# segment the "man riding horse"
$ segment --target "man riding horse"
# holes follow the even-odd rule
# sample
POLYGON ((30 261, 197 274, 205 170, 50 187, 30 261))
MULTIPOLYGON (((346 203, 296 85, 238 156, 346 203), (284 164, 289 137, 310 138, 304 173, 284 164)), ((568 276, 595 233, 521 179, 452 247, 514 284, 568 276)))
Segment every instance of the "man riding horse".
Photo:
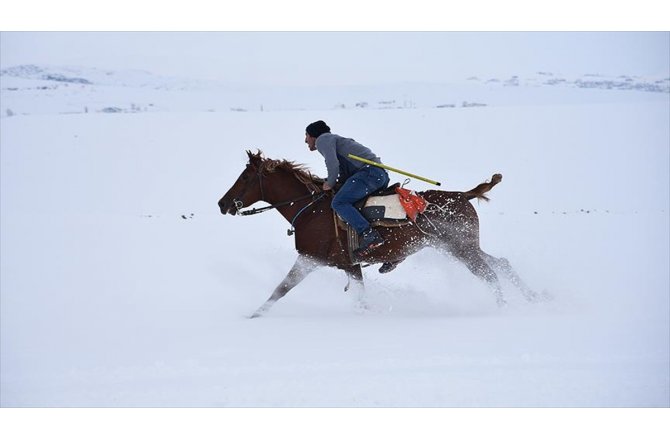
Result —
POLYGON ((247 150, 249 161, 237 179, 218 202, 220 213, 248 215, 275 209, 295 228, 295 246, 298 256, 293 266, 269 298, 251 317, 260 317, 316 268, 325 266, 336 267, 344 271, 362 290, 363 284, 362 264, 353 260, 343 245, 337 228, 333 228, 333 211, 329 208, 329 204, 352 224, 357 224, 367 238, 362 251, 367 252, 362 260, 370 264, 383 263, 389 271, 400 261, 426 247, 445 250, 465 264, 470 271, 489 285, 499 306, 506 303, 496 271, 519 288, 528 301, 536 301, 539 297, 519 277, 506 259, 493 257, 482 250, 479 244, 479 220, 471 199, 486 199, 485 194, 501 181, 502 175, 495 173, 489 183, 483 183, 468 191, 451 191, 429 190, 418 193, 426 200, 428 207, 417 220, 398 227, 380 227, 386 241, 369 229, 368 222, 350 214, 356 210, 350 205, 355 201, 388 184, 386 172, 377 167, 359 166, 345 159, 347 147, 357 155, 379 164, 379 158, 366 148, 352 140, 333 135, 322 120, 307 127, 306 142, 312 150, 318 150, 326 157, 329 175, 328 181, 317 178, 304 168, 286 160, 274 160, 263 157, 260 151, 255 154, 247 150), (241 210, 261 200, 270 203, 267 207, 243 211, 241 210), (334 196, 329 190, 333 189, 338 176, 343 186, 334 196), (322 185, 326 191, 319 194, 314 193, 315 185, 322 185))
POLYGON ((346 138, 330 132, 330 128, 324 121, 320 120, 309 124, 306 128, 305 142, 311 151, 317 151, 324 157, 328 175, 323 185, 323 191, 333 190, 338 182, 341 186, 333 198, 331 206, 335 212, 361 236, 360 247, 354 251, 358 258, 363 258, 372 250, 384 244, 384 239, 370 224, 354 206, 356 202, 381 189, 386 188, 390 180, 387 171, 382 168, 349 159, 347 155, 352 154, 377 163, 382 163, 380 158, 373 153, 370 149, 350 138, 346 138))

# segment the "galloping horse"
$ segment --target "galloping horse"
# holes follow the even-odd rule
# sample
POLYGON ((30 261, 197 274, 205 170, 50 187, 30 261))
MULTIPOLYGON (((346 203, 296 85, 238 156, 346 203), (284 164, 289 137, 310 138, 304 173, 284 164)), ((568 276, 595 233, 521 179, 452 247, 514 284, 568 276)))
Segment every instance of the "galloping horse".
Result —
MULTIPOLYGON (((290 223, 295 231, 295 247, 298 252, 297 260, 282 282, 278 285, 270 297, 251 317, 259 317, 315 269, 322 266, 336 267, 343 270, 362 288, 363 280, 361 262, 352 260, 347 248, 347 235, 339 231, 334 213, 331 207, 333 191, 322 192, 323 179, 313 175, 303 166, 287 161, 264 158, 261 151, 254 153, 247 151, 249 162, 233 185, 218 202, 221 214, 249 214, 276 208, 290 223), (260 200, 271 204, 263 208, 240 211, 260 200)), ((522 282, 506 259, 492 257, 479 248, 479 220, 476 212, 469 200, 476 198, 488 200, 484 194, 500 181, 502 176, 494 175, 491 182, 481 184, 467 192, 452 192, 432 190, 418 193, 428 202, 428 208, 413 221, 401 226, 376 228, 387 241, 364 258, 367 264, 386 263, 392 268, 408 256, 428 246, 446 250, 466 265, 471 272, 488 283, 494 293, 499 307, 505 304, 501 287, 494 268, 520 289, 529 302, 538 296, 522 282)))

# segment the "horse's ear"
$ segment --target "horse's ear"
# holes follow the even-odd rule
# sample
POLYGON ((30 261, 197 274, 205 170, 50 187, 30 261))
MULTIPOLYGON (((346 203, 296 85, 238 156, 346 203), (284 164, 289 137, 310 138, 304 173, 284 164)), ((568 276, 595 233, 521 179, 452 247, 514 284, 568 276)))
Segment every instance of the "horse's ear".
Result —
POLYGON ((258 148, 256 153, 254 153, 250 150, 246 150, 246 152, 249 158, 249 160, 256 159, 262 159, 263 157, 263 152, 259 149, 258 148))
POLYGON ((247 154, 249 159, 249 163, 254 166, 257 167, 259 166, 263 159, 262 155, 262 151, 258 148, 256 153, 254 153, 250 150, 245 151, 247 154))

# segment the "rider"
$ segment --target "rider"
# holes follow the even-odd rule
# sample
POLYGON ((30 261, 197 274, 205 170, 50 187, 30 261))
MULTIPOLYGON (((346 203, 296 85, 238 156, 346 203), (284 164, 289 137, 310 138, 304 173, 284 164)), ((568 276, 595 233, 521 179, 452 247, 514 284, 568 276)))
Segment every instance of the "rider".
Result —
POLYGON ((354 252, 361 258, 373 249, 383 244, 384 240, 378 232, 371 227, 369 223, 352 204, 375 192, 387 186, 389 182, 388 173, 382 168, 365 164, 347 157, 349 153, 378 163, 382 161, 368 148, 350 138, 346 138, 330 132, 330 128, 324 121, 320 120, 309 124, 306 128, 305 142, 311 151, 317 150, 324 157, 328 174, 327 178, 323 185, 323 191, 332 190, 338 180, 342 185, 332 200, 332 207, 361 237, 360 247, 354 252))

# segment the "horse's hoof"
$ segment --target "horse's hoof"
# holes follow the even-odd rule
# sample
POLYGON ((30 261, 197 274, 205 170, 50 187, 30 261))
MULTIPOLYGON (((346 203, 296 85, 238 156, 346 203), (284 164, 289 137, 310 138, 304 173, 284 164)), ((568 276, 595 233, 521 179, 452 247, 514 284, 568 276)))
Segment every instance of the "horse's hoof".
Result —
POLYGON ((400 261, 396 261, 394 262, 387 262, 383 263, 381 267, 378 269, 379 273, 383 274, 391 272, 393 270, 399 265, 400 261))

